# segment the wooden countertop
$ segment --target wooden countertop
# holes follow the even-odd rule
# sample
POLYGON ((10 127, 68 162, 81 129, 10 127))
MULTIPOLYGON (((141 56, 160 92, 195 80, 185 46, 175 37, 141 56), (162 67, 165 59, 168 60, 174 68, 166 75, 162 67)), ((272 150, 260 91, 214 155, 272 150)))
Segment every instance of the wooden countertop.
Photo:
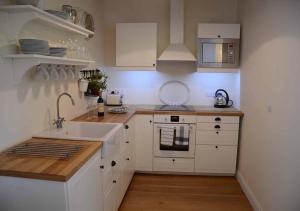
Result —
POLYGON ((127 113, 123 114, 116 114, 110 113, 107 111, 108 109, 109 108, 105 107, 105 114, 103 117, 99 117, 95 115, 91 116, 90 116, 87 114, 82 115, 72 120, 72 121, 87 122, 93 122, 110 123, 126 123, 135 113, 135 109, 131 107, 129 107, 129 109, 127 113))
POLYGON ((89 117, 88 114, 85 114, 73 119, 73 121, 90 122, 116 123, 125 123, 130 120, 130 118, 136 114, 143 114, 147 115, 160 114, 164 114, 168 115, 172 114, 179 115, 190 115, 223 116, 238 116, 243 117, 244 113, 239 110, 234 108, 216 108, 208 106, 194 106, 194 111, 161 111, 155 110, 155 105, 128 105, 129 109, 128 113, 124 114, 115 114, 109 113, 107 110, 107 106, 105 109, 105 113, 104 117, 93 116, 89 117))
POLYGON ((0 153, 0 176, 8 176, 28 178, 45 180, 58 181, 65 182, 76 173, 78 169, 84 165, 102 146, 102 142, 80 141, 59 140, 53 139, 44 139, 34 138, 22 143, 36 142, 34 143, 48 143, 63 144, 67 144, 82 145, 84 146, 83 149, 69 158, 61 160, 59 159, 43 157, 33 156, 28 156, 12 155, 4 152, 0 153))

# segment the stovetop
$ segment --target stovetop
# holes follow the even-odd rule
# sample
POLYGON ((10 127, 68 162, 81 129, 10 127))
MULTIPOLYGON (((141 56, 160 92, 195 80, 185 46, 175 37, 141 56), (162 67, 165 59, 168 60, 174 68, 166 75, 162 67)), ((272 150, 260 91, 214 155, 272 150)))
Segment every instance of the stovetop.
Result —
POLYGON ((155 108, 156 111, 191 111, 191 112, 196 110, 192 107, 194 106, 184 105, 157 105, 155 108))

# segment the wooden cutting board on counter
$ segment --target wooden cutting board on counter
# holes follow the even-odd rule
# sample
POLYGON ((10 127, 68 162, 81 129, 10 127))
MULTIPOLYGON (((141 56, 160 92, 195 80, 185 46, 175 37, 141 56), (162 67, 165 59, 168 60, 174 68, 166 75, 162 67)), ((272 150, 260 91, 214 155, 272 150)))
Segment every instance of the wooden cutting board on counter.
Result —
POLYGON ((76 173, 78 169, 84 165, 102 146, 102 142, 85 141, 81 141, 50 139, 33 138, 6 150, 0 153, 0 176, 9 176, 36 179, 56 181, 60 181, 65 182, 76 173), (54 145, 55 145, 56 149, 53 149, 58 152, 64 147, 71 146, 80 147, 79 151, 75 152, 66 158, 62 157, 51 156, 46 152, 44 156, 42 152, 45 151, 45 147, 54 145), (13 153, 18 151, 12 151, 18 147, 28 144, 38 145, 43 145, 44 148, 40 149, 38 154, 37 149, 34 153, 27 155, 21 149, 21 153, 13 153), (59 147, 61 144, 61 148, 59 147))

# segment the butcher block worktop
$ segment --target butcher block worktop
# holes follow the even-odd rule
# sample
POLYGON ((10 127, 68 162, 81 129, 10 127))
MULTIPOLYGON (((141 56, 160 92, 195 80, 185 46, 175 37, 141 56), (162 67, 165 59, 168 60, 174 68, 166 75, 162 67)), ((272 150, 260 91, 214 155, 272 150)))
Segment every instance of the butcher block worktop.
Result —
POLYGON ((78 169, 84 165, 102 146, 102 142, 78 141, 61 140, 51 139, 44 139, 34 138, 20 144, 29 143, 45 143, 66 145, 70 144, 74 145, 78 145, 82 147, 82 149, 74 154, 69 158, 61 159, 49 157, 32 156, 24 155, 15 155, 4 152, 0 153, 0 176, 10 176, 44 180, 59 181, 64 182, 74 175, 78 169))
POLYGON ((216 108, 209 106, 193 106, 194 110, 195 111, 161 111, 155 110, 156 105, 129 105, 128 107, 129 109, 128 113, 122 114, 114 114, 110 113, 107 111, 108 107, 105 108, 105 113, 104 117, 92 116, 87 115, 89 114, 85 114, 74 119, 73 121, 93 122, 114 123, 125 123, 135 114, 143 114, 147 115, 160 114, 164 114, 171 115, 169 114, 180 115, 199 115, 212 116, 210 115, 217 116, 238 116, 243 117, 244 113, 239 110, 234 108, 216 108))

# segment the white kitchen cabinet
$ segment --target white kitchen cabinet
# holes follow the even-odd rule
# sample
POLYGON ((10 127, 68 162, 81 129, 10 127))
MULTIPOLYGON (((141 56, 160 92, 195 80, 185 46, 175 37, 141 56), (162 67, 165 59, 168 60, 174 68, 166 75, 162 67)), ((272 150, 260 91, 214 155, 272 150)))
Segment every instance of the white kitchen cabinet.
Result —
POLYGON ((125 125, 125 138, 123 142, 123 145, 121 155, 121 159, 122 159, 121 163, 122 173, 121 186, 123 196, 121 197, 123 198, 132 179, 134 174, 135 168, 135 155, 134 150, 135 152, 134 135, 134 118, 131 118, 125 125))
POLYGON ((196 144, 199 145, 204 144, 217 145, 230 145, 237 146, 238 144, 238 138, 239 132, 237 131, 215 130, 217 131, 211 130, 197 130, 196 135, 197 139, 196 140, 196 144))
POLYGON ((153 115, 136 115, 135 118, 135 141, 136 151, 135 149, 136 154, 135 161, 136 159, 135 165, 135 169, 138 171, 151 171, 153 170, 153 166, 152 162, 153 158, 153 115))
POLYGON ((212 173, 231 174, 235 174, 236 166, 237 147, 236 146, 232 146, 210 145, 197 145, 196 147, 195 166, 195 170, 196 172, 207 173, 212 173))
POLYGON ((220 117, 216 116, 198 116, 197 119, 196 145, 195 160, 195 173, 206 173, 231 174, 235 174, 236 168, 237 152, 238 148, 239 126, 239 116, 234 117, 224 116, 220 117))
POLYGON ((154 158, 153 161, 153 170, 156 171, 177 172, 194 172, 194 159, 178 158, 154 158))
POLYGON ((35 210, 50 211, 56 210, 63 211, 83 211, 81 210, 90 211, 103 211, 102 192, 102 179, 100 167, 101 154, 99 150, 89 161, 80 168, 78 172, 74 175, 66 182, 59 182, 42 180, 0 176, 0 210, 11 211, 31 211, 35 210))
POLYGON ((104 211, 117 211, 121 203, 134 174, 134 133, 133 135, 134 127, 134 119, 131 119, 117 133, 116 136, 115 144, 121 147, 111 147, 112 150, 107 154, 107 156, 102 158, 103 168, 103 183, 104 207, 104 211))
POLYGON ((202 24, 198 24, 198 38, 213 38, 211 39, 220 38, 224 39, 228 38, 232 38, 239 39, 240 37, 240 24, 216 24, 204 23, 200 23, 202 24))
POLYGON ((157 23, 116 23, 116 67, 122 67, 135 69, 141 67, 141 69, 145 68, 149 68, 156 69, 157 51, 157 23))

